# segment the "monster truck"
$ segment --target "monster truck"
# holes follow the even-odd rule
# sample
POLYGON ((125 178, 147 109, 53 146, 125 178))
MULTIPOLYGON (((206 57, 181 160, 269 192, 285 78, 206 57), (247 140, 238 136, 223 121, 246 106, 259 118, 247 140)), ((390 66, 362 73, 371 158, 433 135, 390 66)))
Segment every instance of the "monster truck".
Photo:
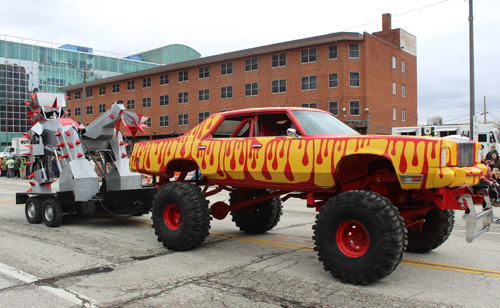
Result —
POLYGON ((471 242, 474 237, 488 230, 492 215, 488 194, 483 190, 475 193, 469 187, 478 183, 486 168, 480 161, 481 144, 473 141, 432 137, 361 135, 339 121, 329 112, 306 108, 265 108, 240 110, 213 115, 179 138, 148 141, 135 144, 130 161, 130 170, 154 176, 158 191, 154 198, 152 213, 153 226, 158 239, 168 249, 176 251, 189 250, 202 243, 209 234, 211 216, 221 220, 230 212, 237 227, 246 233, 259 234, 271 230, 278 222, 282 213, 282 202, 290 198, 306 199, 307 206, 317 210, 313 239, 317 253, 326 270, 344 283, 369 284, 389 275, 401 261, 404 251, 424 253, 437 248, 448 239, 454 224, 454 211, 470 208, 471 214, 467 221, 466 240, 471 242), (230 205, 220 201, 210 206, 206 198, 223 190, 230 191, 230 205), (484 204, 486 209, 476 216, 473 205, 484 204), (476 232, 476 220, 483 218, 483 226, 476 232), (187 179, 187 173, 196 170, 194 179, 187 179), (176 172, 181 173, 175 182, 170 180, 176 172))

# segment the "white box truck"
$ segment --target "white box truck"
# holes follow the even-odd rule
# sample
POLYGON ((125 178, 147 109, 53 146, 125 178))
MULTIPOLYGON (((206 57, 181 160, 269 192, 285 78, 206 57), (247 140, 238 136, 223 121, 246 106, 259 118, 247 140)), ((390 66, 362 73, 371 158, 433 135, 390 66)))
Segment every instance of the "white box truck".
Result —
POLYGON ((0 153, 0 158, 2 158, 6 156, 19 156, 24 154, 30 152, 30 149, 26 146, 30 144, 30 143, 28 139, 24 137, 16 137, 11 139, 11 146, 5 147, 5 149, 1 152, 0 153))

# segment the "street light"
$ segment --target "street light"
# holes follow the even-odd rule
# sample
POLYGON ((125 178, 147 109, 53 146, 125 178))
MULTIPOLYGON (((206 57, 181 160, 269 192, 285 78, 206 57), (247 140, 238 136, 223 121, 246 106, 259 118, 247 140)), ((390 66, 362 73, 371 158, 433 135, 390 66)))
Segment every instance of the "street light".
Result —
POLYGON ((71 64, 66 61, 60 61, 61 64, 66 64, 70 66, 79 72, 82 73, 83 83, 82 103, 80 114, 81 118, 80 120, 80 124, 83 125, 84 121, 83 122, 84 108, 84 101, 86 94, 86 81, 88 77, 88 73, 86 70, 82 70, 71 64))

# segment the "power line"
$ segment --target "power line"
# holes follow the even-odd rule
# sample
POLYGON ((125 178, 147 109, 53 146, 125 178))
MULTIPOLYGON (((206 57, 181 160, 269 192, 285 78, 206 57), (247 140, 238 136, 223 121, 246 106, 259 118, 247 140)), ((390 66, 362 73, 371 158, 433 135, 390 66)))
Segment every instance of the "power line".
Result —
MULTIPOLYGON (((394 17, 403 15, 409 13, 426 8, 432 6, 448 1, 449 0, 443 0, 429 5, 418 8, 405 12, 394 15, 393 15, 394 17)), ((378 19, 378 20, 366 23, 356 26, 348 28, 342 29, 342 31, 348 30, 371 24, 380 22, 381 20, 382 19, 378 19)))

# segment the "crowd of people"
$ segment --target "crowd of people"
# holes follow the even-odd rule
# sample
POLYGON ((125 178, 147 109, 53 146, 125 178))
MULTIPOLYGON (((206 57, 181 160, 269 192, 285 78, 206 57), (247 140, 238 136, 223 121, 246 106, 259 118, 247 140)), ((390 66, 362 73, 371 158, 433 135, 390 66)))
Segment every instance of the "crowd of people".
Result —
POLYGON ((13 156, 9 157, 5 156, 7 157, 2 158, 0 162, 0 171, 1 169, 0 177, 7 177, 10 179, 26 179, 26 175, 29 174, 29 166, 26 162, 26 158, 23 156, 13 156))

